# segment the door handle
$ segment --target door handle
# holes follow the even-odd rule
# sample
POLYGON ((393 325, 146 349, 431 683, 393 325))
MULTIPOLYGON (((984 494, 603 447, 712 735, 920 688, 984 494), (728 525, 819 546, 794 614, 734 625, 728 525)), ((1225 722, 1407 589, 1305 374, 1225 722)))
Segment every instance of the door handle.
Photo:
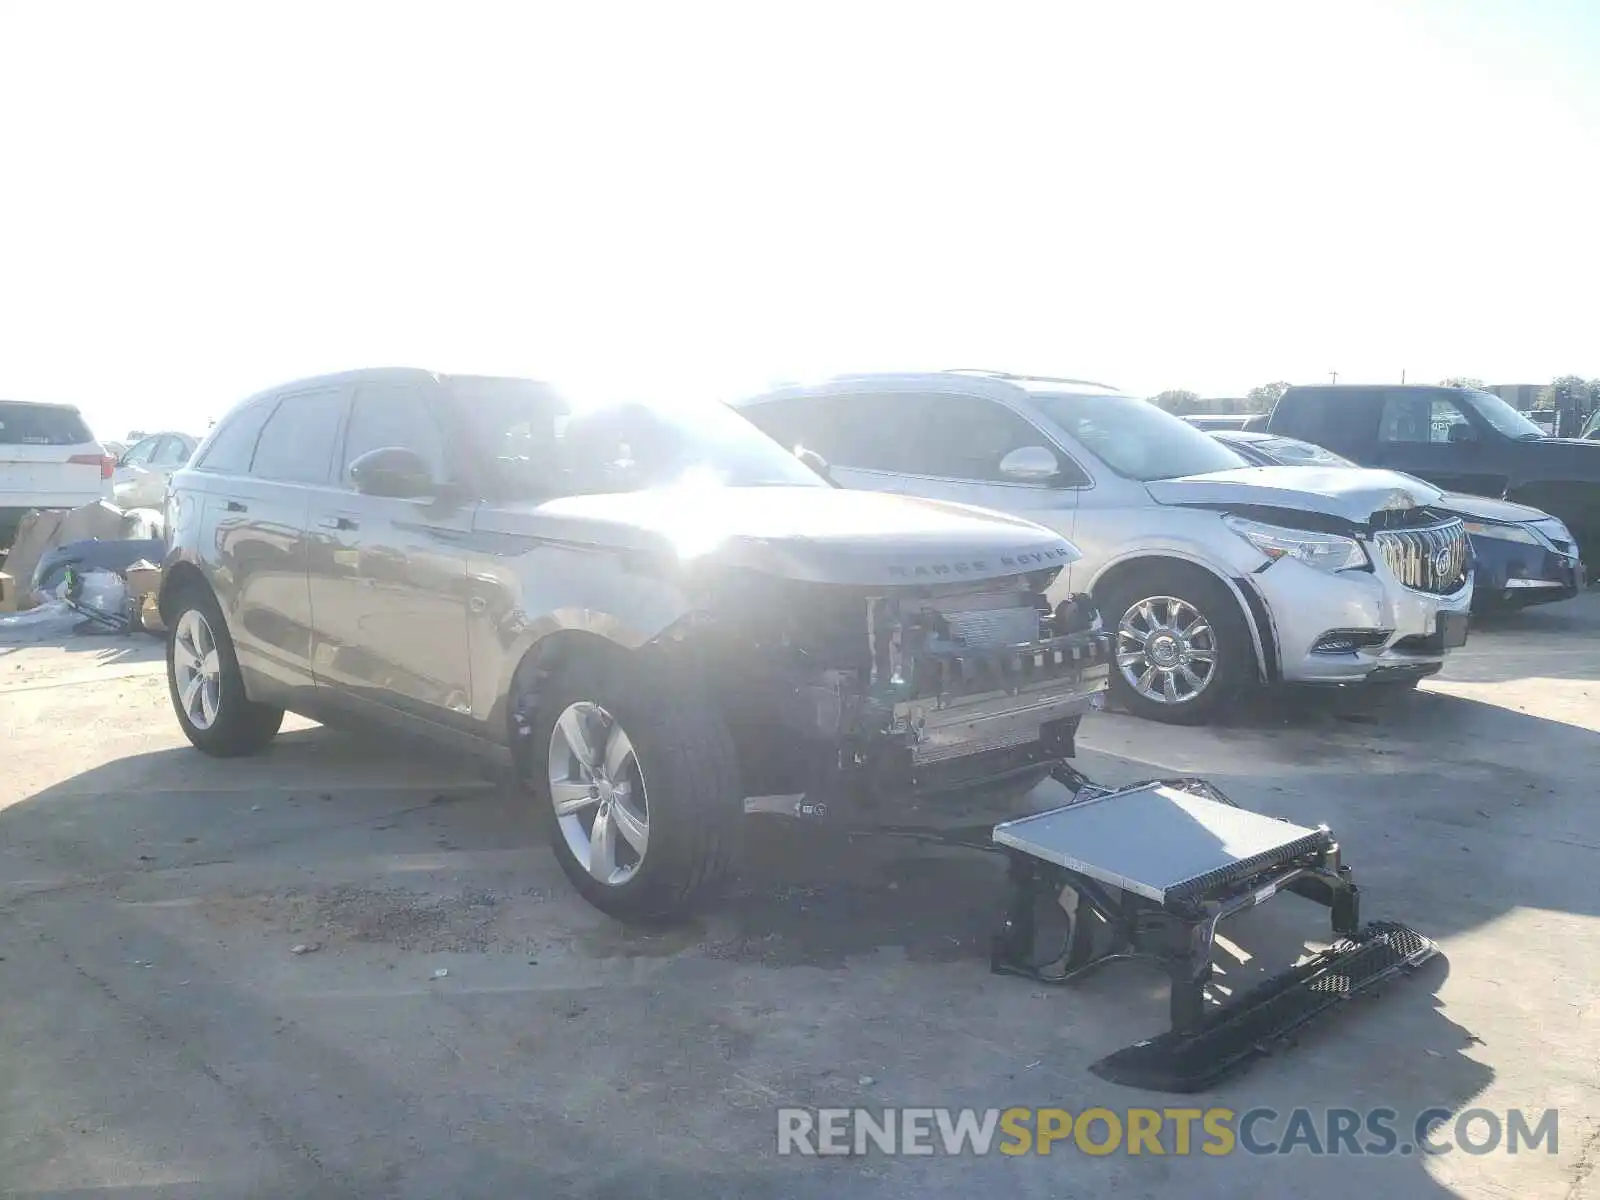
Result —
POLYGON ((321 528, 343 531, 353 530, 358 527, 358 523, 352 518, 344 516, 328 516, 320 519, 318 523, 321 528))
POLYGON ((230 499, 225 502, 225 510, 229 512, 248 512, 248 506, 237 500, 230 499))

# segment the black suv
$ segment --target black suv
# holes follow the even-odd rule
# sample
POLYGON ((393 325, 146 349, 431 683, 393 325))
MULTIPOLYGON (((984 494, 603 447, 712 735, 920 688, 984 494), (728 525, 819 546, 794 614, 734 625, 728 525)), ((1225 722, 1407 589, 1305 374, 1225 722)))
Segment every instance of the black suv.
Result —
POLYGON ((1600 443, 1551 437, 1497 395, 1472 389, 1430 386, 1293 386, 1285 392, 1268 418, 1255 427, 1325 447, 1361 465, 1387 468, 1417 476, 1444 490, 1505 499, 1545 511, 1560 519, 1584 547, 1600 541, 1600 443))

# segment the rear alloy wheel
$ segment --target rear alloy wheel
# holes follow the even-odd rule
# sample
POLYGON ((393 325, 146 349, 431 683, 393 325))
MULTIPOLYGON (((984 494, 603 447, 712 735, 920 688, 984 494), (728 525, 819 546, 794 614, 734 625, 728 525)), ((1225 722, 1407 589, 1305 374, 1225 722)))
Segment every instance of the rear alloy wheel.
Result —
POLYGON ((1143 570, 1115 582, 1102 598, 1101 612, 1116 616, 1116 663, 1109 682, 1114 698, 1135 715, 1171 724, 1198 724, 1207 720, 1247 682, 1252 661, 1247 627, 1232 596, 1213 578, 1181 566, 1143 570))
POLYGON ((284 710, 249 700, 223 616, 209 591, 191 584, 176 599, 167 641, 168 688, 179 723, 190 743, 205 753, 219 757, 235 757, 253 754, 265 748, 280 729, 284 710))

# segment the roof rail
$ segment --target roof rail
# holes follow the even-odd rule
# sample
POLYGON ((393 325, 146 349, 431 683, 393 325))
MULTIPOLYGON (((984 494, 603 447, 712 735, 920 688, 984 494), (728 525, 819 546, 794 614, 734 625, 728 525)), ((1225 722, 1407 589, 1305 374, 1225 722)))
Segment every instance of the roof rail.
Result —
POLYGON ((971 368, 956 368, 947 370, 943 373, 974 375, 1010 380, 1025 380, 1035 382, 1064 384, 1097 387, 1112 391, 1120 390, 1111 385, 1089 380, 1048 376, 1033 374, 1020 374, 1012 372, 971 368))

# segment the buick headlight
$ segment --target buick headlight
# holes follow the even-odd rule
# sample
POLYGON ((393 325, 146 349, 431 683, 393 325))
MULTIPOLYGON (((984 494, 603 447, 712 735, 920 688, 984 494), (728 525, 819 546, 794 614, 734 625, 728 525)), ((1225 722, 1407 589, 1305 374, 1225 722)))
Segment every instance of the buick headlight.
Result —
POLYGON ((1543 546, 1543 542, 1534 532, 1526 527, 1519 525, 1464 521, 1464 527, 1469 535, 1479 536, 1510 541, 1535 546, 1543 546))
POLYGON ((1336 534, 1287 528, 1232 516, 1225 518, 1225 524, 1271 560, 1293 558, 1307 565, 1329 572, 1368 568, 1371 564, 1362 545, 1352 538, 1336 534))

